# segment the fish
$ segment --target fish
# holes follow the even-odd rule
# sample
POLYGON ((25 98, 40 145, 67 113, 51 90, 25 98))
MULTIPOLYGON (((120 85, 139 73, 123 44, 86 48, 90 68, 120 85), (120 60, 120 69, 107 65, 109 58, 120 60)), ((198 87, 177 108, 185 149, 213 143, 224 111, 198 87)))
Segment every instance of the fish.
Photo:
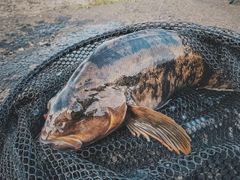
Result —
POLYGON ((123 125, 126 125, 129 130, 133 135, 138 136, 143 135, 149 141, 153 137, 169 150, 175 152, 180 155, 182 153, 187 154, 191 153, 191 139, 184 129, 171 118, 155 110, 165 104, 173 94, 186 88, 201 88, 226 89, 229 87, 220 76, 213 71, 199 54, 187 50, 180 37, 176 31, 154 28, 152 29, 142 30, 128 34, 106 41, 96 48, 88 58, 79 65, 66 84, 47 104, 48 113, 44 115, 46 119, 40 135, 40 142, 56 149, 74 151, 91 144, 105 137, 123 125))

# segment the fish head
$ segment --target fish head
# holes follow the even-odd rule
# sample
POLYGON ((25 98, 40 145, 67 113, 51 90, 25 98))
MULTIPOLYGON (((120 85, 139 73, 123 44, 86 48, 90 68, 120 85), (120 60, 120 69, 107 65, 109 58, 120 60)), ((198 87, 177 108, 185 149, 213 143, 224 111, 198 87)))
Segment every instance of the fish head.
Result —
POLYGON ((57 96, 53 98, 49 101, 49 108, 45 123, 42 129, 40 137, 40 141, 45 144, 49 145, 56 149, 67 150, 75 150, 79 149, 84 146, 88 145, 104 137, 113 131, 120 126, 123 122, 125 118, 127 107, 125 100, 122 94, 115 94, 113 100, 113 94, 115 93, 107 92, 108 96, 104 97, 104 94, 99 94, 92 97, 83 101, 79 100, 79 98, 70 98, 71 100, 67 106, 63 108, 56 108, 61 102, 61 98, 57 96))

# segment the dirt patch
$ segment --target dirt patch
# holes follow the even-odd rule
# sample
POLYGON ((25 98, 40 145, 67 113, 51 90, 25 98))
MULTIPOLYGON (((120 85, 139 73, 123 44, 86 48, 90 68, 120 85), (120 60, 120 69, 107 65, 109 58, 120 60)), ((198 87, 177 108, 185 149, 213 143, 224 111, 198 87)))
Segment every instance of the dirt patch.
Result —
POLYGON ((2 80, 0 86, 0 104, 8 93, 8 89, 12 88, 18 81, 20 77, 23 77, 36 66, 55 53, 73 44, 89 37, 118 27, 122 25, 127 25, 141 22, 158 21, 183 21, 197 23, 197 24, 221 27, 240 32, 240 0, 235 0, 231 6, 227 0, 218 1, 216 0, 185 0, 181 1, 169 0, 129 0, 110 3, 104 3, 107 5, 88 5, 88 0, 58 0, 54 1, 48 0, 26 0, 22 1, 12 0, 13 1, 4 0, 0 2, 0 19, 1 23, 0 32, 0 77, 2 80))

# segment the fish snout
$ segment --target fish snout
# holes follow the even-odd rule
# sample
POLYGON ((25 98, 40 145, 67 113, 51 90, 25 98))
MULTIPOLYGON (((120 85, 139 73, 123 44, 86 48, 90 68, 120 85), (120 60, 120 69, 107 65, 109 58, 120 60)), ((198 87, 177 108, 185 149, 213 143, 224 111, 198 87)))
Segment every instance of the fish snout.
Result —
POLYGON ((50 135, 53 131, 54 133, 53 129, 47 126, 46 127, 45 126, 43 130, 42 130, 40 138, 43 140, 47 140, 47 139, 50 135))
POLYGON ((66 124, 66 122, 60 121, 59 121, 58 117, 56 117, 51 114, 49 115, 47 115, 46 118, 45 124, 43 128, 41 133, 42 139, 46 139, 51 135, 56 133, 59 134, 64 133, 64 128, 66 124), (54 122, 53 120, 54 118, 54 122))

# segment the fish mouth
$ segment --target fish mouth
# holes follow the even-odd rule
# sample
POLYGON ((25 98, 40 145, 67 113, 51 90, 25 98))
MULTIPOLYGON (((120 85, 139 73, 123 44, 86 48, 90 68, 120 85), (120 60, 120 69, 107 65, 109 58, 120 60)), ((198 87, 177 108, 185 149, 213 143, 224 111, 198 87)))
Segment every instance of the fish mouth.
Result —
POLYGON ((63 137, 55 139, 42 139, 42 137, 40 137, 40 142, 44 144, 46 144, 54 148, 55 149, 70 151, 73 150, 77 150, 81 148, 82 146, 82 141, 78 139, 69 137, 63 137))

